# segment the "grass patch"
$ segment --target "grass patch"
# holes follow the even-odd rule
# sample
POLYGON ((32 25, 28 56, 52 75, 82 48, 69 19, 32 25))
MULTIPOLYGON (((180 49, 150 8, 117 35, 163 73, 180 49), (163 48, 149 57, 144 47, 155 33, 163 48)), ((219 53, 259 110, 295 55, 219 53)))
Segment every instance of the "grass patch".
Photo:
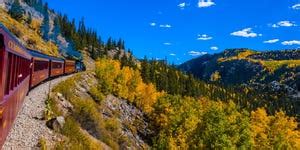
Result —
POLYGON ((99 87, 92 87, 89 92, 90 96, 91 95, 95 102, 97 102, 99 105, 105 98, 105 97, 103 93, 102 93, 100 89, 99 91, 99 87))
POLYGON ((39 146, 41 150, 47 150, 47 143, 45 139, 45 137, 44 139, 43 137, 39 139, 39 141, 38 146, 39 146))
MULTIPOLYGON (((61 133, 66 136, 69 140, 62 142, 56 144, 57 149, 63 149, 67 148, 74 149, 99 149, 101 146, 99 141, 95 142, 95 138, 105 143, 113 149, 120 149, 120 145, 130 145, 129 141, 126 137, 122 136, 122 128, 120 122, 116 118, 112 118, 106 119, 102 118, 101 106, 101 102, 105 97, 98 91, 97 87, 91 89, 89 92, 94 99, 86 99, 79 97, 75 95, 76 82, 83 80, 81 76, 83 74, 79 74, 62 82, 53 89, 54 94, 55 93, 59 92, 73 105, 74 109, 70 116, 66 117, 66 123, 63 128, 61 133), (83 131, 86 130, 87 132, 83 131)), ((55 103, 54 99, 49 99, 48 104, 52 113, 52 114, 59 115, 61 114, 55 103)))
POLYGON ((54 117, 59 116, 63 115, 62 114, 59 109, 57 105, 57 103, 54 98, 49 97, 49 99, 48 97, 45 103, 46 105, 46 110, 44 112, 44 116, 45 120, 49 120, 53 118, 54 117))
POLYGON ((82 131, 79 124, 72 117, 68 117, 67 119, 66 117, 66 122, 62 130, 62 134, 69 138, 69 139, 70 140, 58 143, 57 142, 56 148, 59 149, 72 149, 76 150, 85 149, 101 149, 102 145, 98 142, 93 140, 86 134, 82 131))

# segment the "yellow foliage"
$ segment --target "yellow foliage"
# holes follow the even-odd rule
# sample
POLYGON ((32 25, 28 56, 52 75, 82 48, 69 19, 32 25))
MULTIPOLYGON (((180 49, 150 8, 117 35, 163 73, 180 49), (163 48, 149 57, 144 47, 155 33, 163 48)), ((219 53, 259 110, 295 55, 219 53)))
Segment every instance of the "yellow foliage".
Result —
POLYGON ((36 20, 33 20, 32 24, 29 26, 33 28, 33 29, 30 28, 26 26, 26 25, 19 22, 10 17, 10 16, 6 11, 1 8, 0 9, 0 15, 1 13, 0 19, 0 23, 1 23, 5 26, 19 38, 26 43, 24 43, 24 45, 29 48, 38 50, 43 53, 46 54, 54 56, 59 56, 59 54, 58 47, 54 44, 49 42, 45 42, 41 37, 39 34, 39 30, 40 22, 36 20))
POLYGON ((293 118, 288 117, 281 111, 279 112, 277 112, 274 117, 272 115, 272 120, 270 129, 273 139, 272 144, 273 142, 276 147, 276 149, 300 149, 300 131, 298 130, 297 129, 297 123, 295 119, 293 118))
POLYGON ((299 66, 300 66, 300 60, 274 60, 270 61, 260 61, 261 64, 270 71, 273 72, 278 69, 286 65, 289 68, 295 68, 299 66))
POLYGON ((149 84, 149 85, 143 83, 139 83, 137 89, 137 105, 142 107, 145 112, 150 113, 152 110, 153 112, 153 104, 155 104, 159 95, 155 88, 153 84, 149 84))
POLYGON ((32 19, 32 21, 30 25, 30 28, 35 31, 35 32, 39 34, 40 31, 41 21, 36 19, 32 19))
POLYGON ((251 131, 252 140, 251 142, 253 143, 254 147, 259 147, 268 149, 270 148, 270 144, 268 141, 268 133, 269 129, 270 119, 267 114, 265 110, 261 108, 260 107, 257 111, 253 112, 251 112, 251 131))
POLYGON ((273 60, 267 61, 269 60, 264 60, 248 58, 248 56, 258 53, 250 50, 246 50, 246 51, 238 53, 237 56, 233 56, 228 58, 223 58, 223 57, 218 59, 219 64, 220 63, 228 61, 239 60, 246 60, 253 63, 259 63, 268 70, 268 71, 273 72, 278 69, 285 65, 289 68, 295 68, 300 66, 300 60, 273 60))
MULTIPOLYGON (((123 67, 121 70, 121 65, 119 61, 115 60, 107 59, 101 59, 96 62, 96 72, 97 76, 102 84, 105 84, 105 89, 112 92, 119 97, 126 99, 131 102, 136 104, 139 107, 143 109, 147 113, 149 113, 153 110, 152 105, 156 102, 158 97, 162 94, 158 92, 153 84, 145 84, 142 79, 140 72, 129 67, 123 67)), ((102 86, 104 85, 99 85, 102 86)))
POLYGON ((256 52, 249 50, 247 50, 243 52, 240 52, 236 55, 238 56, 234 56, 227 58, 219 58, 218 61, 219 63, 228 61, 237 60, 247 59, 247 57, 256 53, 256 52))
POLYGON ((211 81, 215 81, 213 82, 218 81, 221 79, 221 76, 219 72, 218 71, 214 72, 211 76, 211 81))
POLYGON ((276 113, 275 116, 268 116, 264 108, 260 108, 257 110, 252 112, 251 115, 251 142, 252 142, 255 149, 259 148, 260 149, 300 149, 300 132, 297 128, 297 123, 295 119, 291 117, 287 117, 282 111, 276 113))

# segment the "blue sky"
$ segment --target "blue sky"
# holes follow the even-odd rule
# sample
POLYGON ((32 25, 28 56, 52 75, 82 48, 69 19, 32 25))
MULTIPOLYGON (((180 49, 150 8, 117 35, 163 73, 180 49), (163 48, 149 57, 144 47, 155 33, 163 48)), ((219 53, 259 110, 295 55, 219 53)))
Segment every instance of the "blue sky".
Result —
POLYGON ((222 51, 227 48, 249 48, 257 50, 271 50, 296 48, 300 47, 300 0, 125 0, 86 0, 82 1, 76 0, 46 0, 50 7, 60 12, 65 13, 71 18, 78 20, 84 17, 87 26, 95 28, 104 39, 110 36, 117 38, 123 38, 126 42, 127 47, 133 51, 135 56, 142 58, 146 55, 149 58, 166 58, 171 62, 178 64, 207 53, 217 53, 222 51))

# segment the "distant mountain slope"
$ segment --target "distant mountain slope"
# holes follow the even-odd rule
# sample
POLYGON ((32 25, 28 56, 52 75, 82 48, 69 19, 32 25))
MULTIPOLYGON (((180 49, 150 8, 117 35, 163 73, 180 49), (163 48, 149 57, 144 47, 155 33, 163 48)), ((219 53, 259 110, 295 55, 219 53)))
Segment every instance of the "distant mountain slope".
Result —
POLYGON ((253 87, 266 88, 271 85, 272 90, 279 90, 283 91, 292 95, 299 95, 300 85, 300 50, 290 50, 276 51, 260 52, 252 50, 246 49, 228 49, 221 53, 216 54, 212 55, 205 55, 195 59, 189 61, 179 66, 180 69, 186 72, 194 74, 197 77, 203 80, 211 82, 215 82, 231 86, 236 85, 252 85, 253 87))

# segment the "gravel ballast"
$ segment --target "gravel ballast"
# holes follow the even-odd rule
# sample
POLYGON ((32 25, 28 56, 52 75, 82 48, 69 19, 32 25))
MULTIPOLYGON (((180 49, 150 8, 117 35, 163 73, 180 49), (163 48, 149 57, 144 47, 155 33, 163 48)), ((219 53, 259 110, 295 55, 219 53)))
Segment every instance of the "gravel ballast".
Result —
POLYGON ((46 126, 46 121, 42 119, 46 107, 45 102, 47 98, 49 90, 49 85, 51 90, 56 85, 72 76, 73 75, 64 76, 59 78, 48 81, 36 87, 30 91, 29 95, 25 98, 23 106, 18 115, 8 137, 7 138, 5 143, 2 148, 3 150, 20 149, 36 149, 40 139, 42 138, 46 140, 51 146, 51 141, 56 141, 59 137, 52 131, 46 126))

